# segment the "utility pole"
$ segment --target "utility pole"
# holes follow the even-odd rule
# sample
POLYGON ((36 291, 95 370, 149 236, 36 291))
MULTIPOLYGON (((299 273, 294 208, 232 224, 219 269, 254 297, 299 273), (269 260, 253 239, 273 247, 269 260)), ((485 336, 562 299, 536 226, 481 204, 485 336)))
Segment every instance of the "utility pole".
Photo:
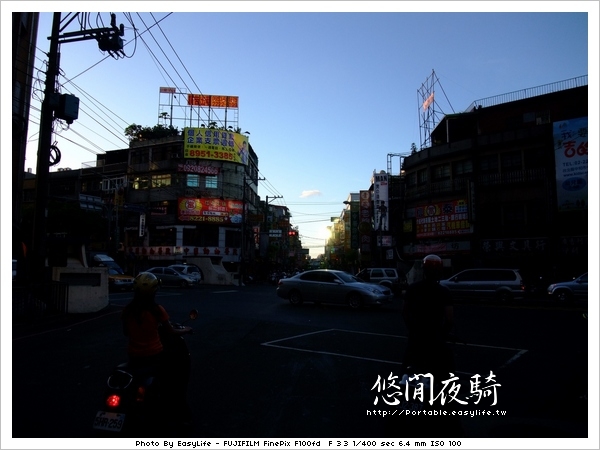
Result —
POLYGON ((245 199, 246 195, 246 176, 244 175, 243 179, 242 202, 242 225, 241 232, 242 230, 241 239, 240 264, 239 271, 239 286, 243 286, 244 264, 245 253, 245 249, 246 217, 246 203, 245 199))
POLYGON ((269 198, 272 201, 279 198, 284 198, 281 196, 271 196, 273 197, 266 196, 265 207, 265 228, 267 229, 268 237, 269 242, 270 240, 270 231, 268 226, 269 210, 269 198))
POLYGON ((48 68, 46 75, 44 98, 41 106, 40 133, 38 148, 36 176, 36 195, 34 215, 34 227, 32 239, 33 249, 33 267, 30 267, 30 273, 37 275, 40 282, 46 280, 45 268, 46 252, 47 205, 49 190, 48 182, 49 178, 50 156, 50 150, 52 143, 53 116, 57 101, 55 93, 55 86, 58 73, 58 41, 61 13, 55 11, 53 19, 52 31, 50 39, 50 49, 48 55, 48 68))
POLYGON ((38 276, 40 281, 46 281, 47 225, 47 209, 49 190, 49 172, 52 143, 53 123, 55 118, 64 119, 69 124, 78 117, 79 100, 75 97, 67 95, 60 96, 56 91, 56 85, 59 69, 59 44, 84 40, 97 39, 100 50, 107 51, 112 55, 122 54, 123 42, 120 36, 124 36, 124 26, 116 27, 116 15, 111 13, 111 27, 85 30, 60 35, 61 12, 54 12, 48 57, 48 69, 46 73, 44 96, 41 107, 40 126, 36 174, 36 193, 32 242, 32 258, 28 266, 29 274, 38 276))

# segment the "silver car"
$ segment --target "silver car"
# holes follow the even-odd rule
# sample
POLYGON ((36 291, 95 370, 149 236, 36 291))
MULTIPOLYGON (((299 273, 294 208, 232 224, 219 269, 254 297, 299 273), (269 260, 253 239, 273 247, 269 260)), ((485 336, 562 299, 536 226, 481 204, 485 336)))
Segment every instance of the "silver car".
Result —
POLYGON ((379 306, 392 301, 393 295, 390 289, 384 286, 367 283, 354 276, 342 271, 322 269, 317 269, 303 272, 288 278, 283 278, 279 281, 276 291, 278 296, 289 300, 291 304, 296 305, 306 302, 340 304, 349 305, 352 309, 357 309, 363 306, 379 306))
POLYGON ((576 299, 587 299, 588 295, 588 273, 586 273, 573 280, 549 285, 547 289, 548 294, 559 301, 568 301, 576 299))
POLYGON ((450 278, 445 280, 441 280, 440 284, 448 288, 454 298, 467 298, 479 300, 492 299, 504 301, 519 300, 524 299, 525 287, 522 277, 517 269, 485 268, 479 268, 477 269, 468 269, 458 273, 450 278))
POLYGON ((196 265, 188 264, 174 264, 167 267, 174 269, 181 274, 187 275, 195 279, 199 284, 202 280, 202 274, 200 269, 196 265))
POLYGON ((152 267, 154 268, 147 269, 146 272, 152 273, 160 280, 163 286, 171 286, 190 287, 197 284, 197 280, 188 275, 181 274, 172 268, 166 267, 152 267))

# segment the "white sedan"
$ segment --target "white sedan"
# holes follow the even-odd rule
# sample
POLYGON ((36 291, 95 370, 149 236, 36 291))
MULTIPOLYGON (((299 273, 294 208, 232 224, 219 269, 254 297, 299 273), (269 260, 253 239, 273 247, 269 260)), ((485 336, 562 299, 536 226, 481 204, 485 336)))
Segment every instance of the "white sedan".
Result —
POLYGON ((367 283, 354 276, 342 271, 336 270, 318 269, 303 272, 288 278, 283 278, 279 280, 276 292, 278 296, 289 300, 291 304, 296 305, 306 302, 340 304, 349 305, 352 309, 357 309, 363 306, 380 306, 392 301, 393 295, 390 289, 384 286, 367 283))

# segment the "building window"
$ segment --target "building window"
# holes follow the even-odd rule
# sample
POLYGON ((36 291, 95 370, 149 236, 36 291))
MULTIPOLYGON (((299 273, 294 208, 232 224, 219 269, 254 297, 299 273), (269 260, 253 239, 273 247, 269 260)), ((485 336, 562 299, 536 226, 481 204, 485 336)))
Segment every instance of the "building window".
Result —
POLYGON ((163 174, 161 175, 152 175, 152 186, 153 188, 157 188, 169 186, 171 185, 171 175, 169 174, 163 174))
POLYGON ((509 171, 522 170, 522 157, 520 151, 511 151, 513 152, 508 152, 500 154, 501 162, 501 170, 504 172, 509 171))
POLYGON ((526 221, 525 204, 510 204, 508 205, 504 205, 503 207, 504 225, 509 228, 516 227, 521 227, 526 225, 526 221))
POLYGON ((463 161, 459 161, 454 163, 454 175, 457 176, 462 176, 470 174, 473 172, 472 161, 470 160, 467 160, 463 161))
POLYGON ((497 173, 499 168, 498 161, 498 155, 494 154, 495 155, 485 155, 481 157, 480 162, 480 168, 482 173, 497 173))
POLYGON ((148 189, 149 187, 149 179, 146 177, 135 177, 132 184, 133 189, 148 189))
POLYGON ((102 181, 102 190, 105 191, 111 192, 115 191, 118 187, 125 186, 126 184, 126 178, 124 177, 118 177, 120 178, 104 179, 102 181))
POLYGON ((205 188, 209 189, 214 188, 215 190, 218 186, 218 177, 216 176, 206 176, 205 179, 205 188))
POLYGON ((417 174, 416 172, 412 172, 407 174, 407 185, 410 186, 416 186, 417 184, 417 174))
POLYGON ((131 152, 131 164, 139 164, 148 163, 149 159, 149 153, 148 149, 139 149, 141 150, 136 150, 131 152))
POLYGON ((230 248, 234 248, 241 247, 241 232, 238 230, 226 230, 225 235, 225 246, 230 248))
POLYGON ((195 187, 195 188, 199 187, 200 183, 200 176, 197 174, 187 174, 186 177, 186 186, 189 187, 195 187))
POLYGON ((440 180, 449 179, 450 177, 450 165, 448 164, 443 164, 435 166, 432 169, 432 176, 433 180, 440 180))
POLYGON ((423 184, 427 183, 428 178, 427 175, 427 169, 422 169, 417 172, 417 183, 419 184, 423 184))

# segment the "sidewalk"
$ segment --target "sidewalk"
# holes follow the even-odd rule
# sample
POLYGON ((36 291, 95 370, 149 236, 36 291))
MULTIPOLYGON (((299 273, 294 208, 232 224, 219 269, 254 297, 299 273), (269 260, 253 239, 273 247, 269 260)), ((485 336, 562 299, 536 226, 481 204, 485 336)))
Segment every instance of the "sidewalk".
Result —
POLYGON ((65 314, 58 314, 41 317, 37 317, 12 323, 12 335, 13 339, 21 339, 31 335, 36 335, 42 333, 49 332, 70 326, 107 315, 119 313, 122 309, 120 306, 109 304, 108 306, 96 312, 91 313, 65 314))

